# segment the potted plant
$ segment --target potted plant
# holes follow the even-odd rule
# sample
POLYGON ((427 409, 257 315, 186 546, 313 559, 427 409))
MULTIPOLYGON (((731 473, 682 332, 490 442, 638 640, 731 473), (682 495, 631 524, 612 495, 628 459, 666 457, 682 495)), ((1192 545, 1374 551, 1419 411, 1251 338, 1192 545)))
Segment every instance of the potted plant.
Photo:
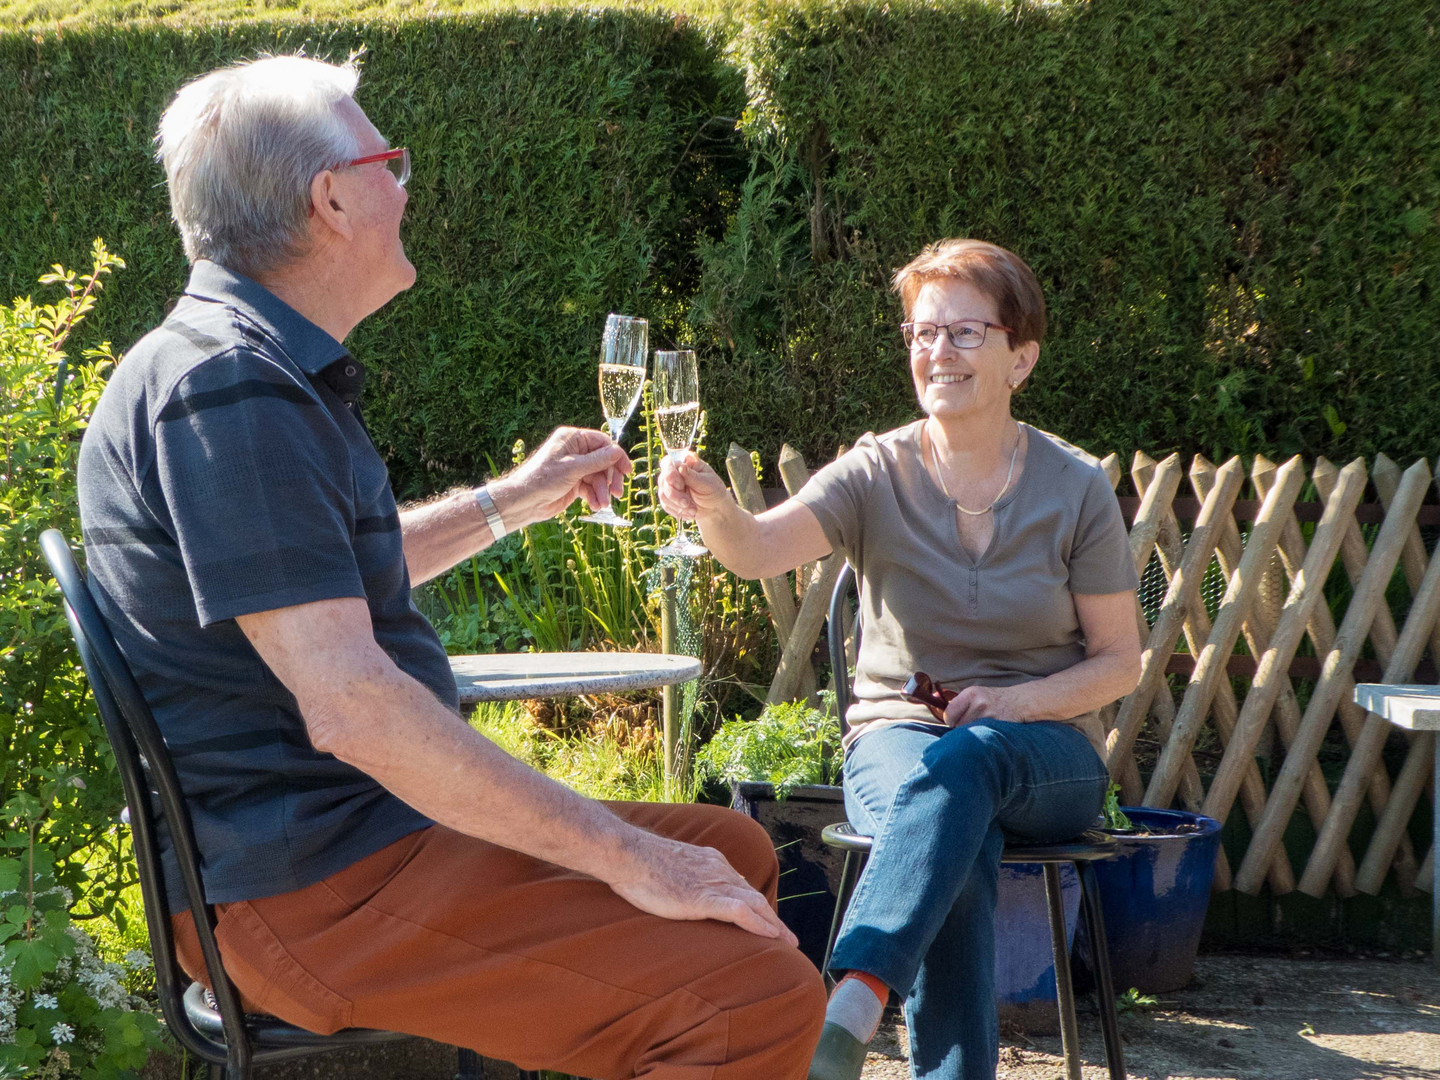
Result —
POLYGON ((1094 864, 1102 900, 1114 985, 1152 995, 1180 989, 1190 981, 1208 906, 1220 838, 1221 822, 1189 811, 1119 806, 1117 784, 1110 784, 1101 827, 1115 837, 1121 849, 1117 857, 1094 864))
POLYGON ((842 858, 819 840, 822 828, 845 818, 842 791, 839 784, 841 760, 839 726, 833 711, 833 694, 818 709, 801 702, 769 705, 756 720, 727 720, 696 756, 696 782, 724 782, 730 786, 731 806, 761 823, 774 841, 782 871, 779 914, 800 940, 800 948, 818 966, 823 959, 842 858))

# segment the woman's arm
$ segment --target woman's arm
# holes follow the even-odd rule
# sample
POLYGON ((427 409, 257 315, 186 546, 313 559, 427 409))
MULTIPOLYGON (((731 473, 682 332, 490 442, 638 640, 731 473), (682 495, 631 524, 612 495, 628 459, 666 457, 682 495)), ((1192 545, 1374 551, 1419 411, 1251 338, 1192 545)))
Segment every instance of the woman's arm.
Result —
POLYGON ((739 506, 715 471, 692 452, 679 464, 666 459, 662 465, 659 487, 660 501, 666 511, 679 518, 696 521, 706 545, 721 564, 739 577, 752 579, 772 577, 829 554, 833 550, 813 511, 793 499, 755 516, 739 506))
POLYGON ((946 721, 954 727, 983 718, 1017 721, 1067 720, 1103 706, 1129 693, 1137 684, 1140 672, 1140 642, 1135 610, 1135 591, 1096 595, 1072 594, 1086 647, 1086 658, 1077 664, 1045 678, 1008 687, 971 686, 959 692, 946 709, 946 721))

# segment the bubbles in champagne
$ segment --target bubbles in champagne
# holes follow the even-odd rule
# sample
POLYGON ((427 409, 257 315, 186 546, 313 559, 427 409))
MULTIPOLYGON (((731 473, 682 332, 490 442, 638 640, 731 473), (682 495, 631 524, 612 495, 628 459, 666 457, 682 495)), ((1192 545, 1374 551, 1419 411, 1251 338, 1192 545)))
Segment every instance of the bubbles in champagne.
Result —
POLYGON ((690 447, 695 437, 698 424, 700 409, 698 401, 662 407, 655 410, 656 425, 662 444, 669 453, 681 453, 690 447))
POLYGON ((645 367, 623 364, 610 364, 602 363, 599 367, 599 385, 603 412, 612 429, 612 433, 623 427, 639 402, 645 377, 645 367))

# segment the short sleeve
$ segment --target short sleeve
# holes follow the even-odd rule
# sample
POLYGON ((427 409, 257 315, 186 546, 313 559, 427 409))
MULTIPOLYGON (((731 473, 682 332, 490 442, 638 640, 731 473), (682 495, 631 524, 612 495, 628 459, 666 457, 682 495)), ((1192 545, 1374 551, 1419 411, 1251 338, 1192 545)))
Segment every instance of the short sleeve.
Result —
POLYGON ((880 449, 874 433, 865 433, 850 450, 815 473, 793 498, 813 511, 831 547, 844 553, 852 565, 861 565, 861 553, 863 512, 880 469, 880 449))
POLYGON ((1102 470, 1094 467, 1082 501, 1069 560, 1070 589, 1072 593, 1089 595, 1114 593, 1137 589, 1138 583, 1127 533, 1117 498, 1102 470))
POLYGON ((155 417, 155 481, 179 546, 202 626, 236 616, 325 599, 366 596, 353 548, 355 501, 348 449, 327 410, 313 390, 262 356, 234 349, 194 367, 178 382, 155 417))

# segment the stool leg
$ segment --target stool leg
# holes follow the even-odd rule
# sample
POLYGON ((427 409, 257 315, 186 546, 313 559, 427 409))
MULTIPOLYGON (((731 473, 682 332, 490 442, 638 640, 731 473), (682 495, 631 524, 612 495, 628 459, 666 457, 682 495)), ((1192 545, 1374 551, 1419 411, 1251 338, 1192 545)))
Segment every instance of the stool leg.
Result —
POLYGON ((469 1048, 458 1048, 458 1070, 456 1080, 484 1080, 485 1073, 482 1059, 478 1053, 469 1048))
POLYGON ((836 903, 821 970, 826 979, 830 981, 829 964, 839 931, 859 877, 868 859, 864 852, 847 851, 842 868, 841 878, 837 892, 836 903))
POLYGON ((1082 1076, 1073 986, 1070 968, 1059 865, 1055 863, 1044 863, 1043 868, 1057 987, 1057 998, 1060 1016, 1062 1044, 1068 1080, 1083 1080, 1082 1076))
POLYGON ((1085 916, 1091 948, 1102 1031, 1110 1080, 1126 1080, 1123 1051, 1115 1004, 1115 992, 1109 958, 1099 886, 1093 865, 1088 862, 1076 863, 1082 889, 1082 910, 1085 916))

